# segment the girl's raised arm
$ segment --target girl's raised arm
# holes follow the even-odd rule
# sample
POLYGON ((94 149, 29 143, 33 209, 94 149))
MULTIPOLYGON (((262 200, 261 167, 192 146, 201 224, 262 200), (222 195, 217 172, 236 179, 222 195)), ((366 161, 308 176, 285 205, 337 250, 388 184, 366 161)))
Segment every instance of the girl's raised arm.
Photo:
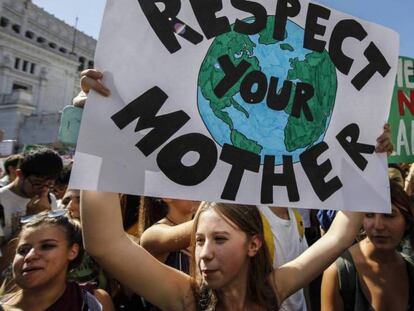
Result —
POLYGON ((123 284, 127 286, 153 304, 165 310, 186 310, 192 301, 191 280, 189 276, 179 271, 162 264, 141 247, 130 239, 123 230, 120 205, 118 195, 114 193, 108 193, 88 191, 81 191, 81 213, 84 241, 87 252, 94 257, 101 266, 123 284))
POLYGON ((298 290, 304 287, 318 276, 342 254, 347 248, 351 246, 362 225, 363 213, 355 212, 338 212, 330 228, 325 235, 310 247, 296 259, 278 268, 274 272, 274 278, 276 286, 276 291, 280 302, 281 302, 298 290))

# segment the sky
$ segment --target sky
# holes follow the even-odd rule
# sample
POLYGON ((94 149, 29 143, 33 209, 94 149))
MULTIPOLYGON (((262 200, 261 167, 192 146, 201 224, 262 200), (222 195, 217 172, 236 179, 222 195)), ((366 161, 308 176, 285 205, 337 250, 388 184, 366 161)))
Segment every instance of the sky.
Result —
MULTIPOLYGON (((401 45, 400 50, 400 55, 414 57, 414 21, 413 17, 414 7, 414 0, 318 0, 317 2, 333 9, 335 9, 362 19, 389 27, 399 33, 401 45)), ((75 25, 76 16, 79 18, 78 25, 78 29, 95 38, 98 38, 100 26, 105 6, 105 0, 32 0, 33 3, 43 8, 50 13, 63 20, 70 25, 75 25)))

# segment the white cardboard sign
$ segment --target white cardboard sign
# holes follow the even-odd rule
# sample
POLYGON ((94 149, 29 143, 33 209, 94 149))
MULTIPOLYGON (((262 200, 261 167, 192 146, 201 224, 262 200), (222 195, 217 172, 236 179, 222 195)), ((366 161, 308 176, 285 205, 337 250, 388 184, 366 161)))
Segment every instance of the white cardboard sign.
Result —
POLYGON ((198 0, 182 1, 126 0, 122 1, 108 0, 95 59, 96 68, 104 72, 103 82, 112 92, 108 99, 91 92, 84 112, 70 187, 165 197, 325 209, 390 211, 390 201, 385 156, 374 153, 374 147, 386 121, 396 74, 399 49, 399 35, 384 27, 366 22, 308 1, 278 0, 244 1, 198 0))

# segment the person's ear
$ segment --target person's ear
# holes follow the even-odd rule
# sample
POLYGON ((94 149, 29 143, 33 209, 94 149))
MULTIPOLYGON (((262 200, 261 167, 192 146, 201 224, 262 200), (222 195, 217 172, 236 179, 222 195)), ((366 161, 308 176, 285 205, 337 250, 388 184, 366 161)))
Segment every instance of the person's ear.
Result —
POLYGON ((68 258, 70 262, 71 261, 73 260, 78 256, 79 252, 79 244, 75 243, 70 247, 68 254, 68 258))
POLYGON ((248 256, 250 257, 254 257, 262 246, 263 242, 259 235, 255 234, 257 235, 252 236, 250 239, 248 250, 248 256))

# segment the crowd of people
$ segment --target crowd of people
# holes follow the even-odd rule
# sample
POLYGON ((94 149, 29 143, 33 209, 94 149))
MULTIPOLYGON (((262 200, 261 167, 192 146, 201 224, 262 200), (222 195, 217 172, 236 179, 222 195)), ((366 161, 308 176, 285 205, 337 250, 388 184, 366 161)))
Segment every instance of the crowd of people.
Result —
MULTIPOLYGON (((72 164, 64 165, 60 155, 53 150, 45 148, 26 153, 13 155, 4 160, 4 175, 0 181, 0 237, 1 243, 0 278, 2 285, 0 296, 0 310, 105 310, 284 310, 288 311, 385 310, 401 311, 414 310, 414 213, 411 177, 414 173, 414 165, 390 165, 389 170, 392 214, 304 210, 275 206, 253 206, 212 202, 201 202, 164 198, 141 197, 122 194, 78 190, 68 188, 72 164)), ((83 93, 73 100, 75 105, 83 107, 90 88, 107 97, 110 91, 100 82, 102 74, 94 69, 82 72, 81 83, 83 93)), ((385 125, 384 130, 377 140, 376 152, 389 152, 392 148, 389 125, 385 125)))

